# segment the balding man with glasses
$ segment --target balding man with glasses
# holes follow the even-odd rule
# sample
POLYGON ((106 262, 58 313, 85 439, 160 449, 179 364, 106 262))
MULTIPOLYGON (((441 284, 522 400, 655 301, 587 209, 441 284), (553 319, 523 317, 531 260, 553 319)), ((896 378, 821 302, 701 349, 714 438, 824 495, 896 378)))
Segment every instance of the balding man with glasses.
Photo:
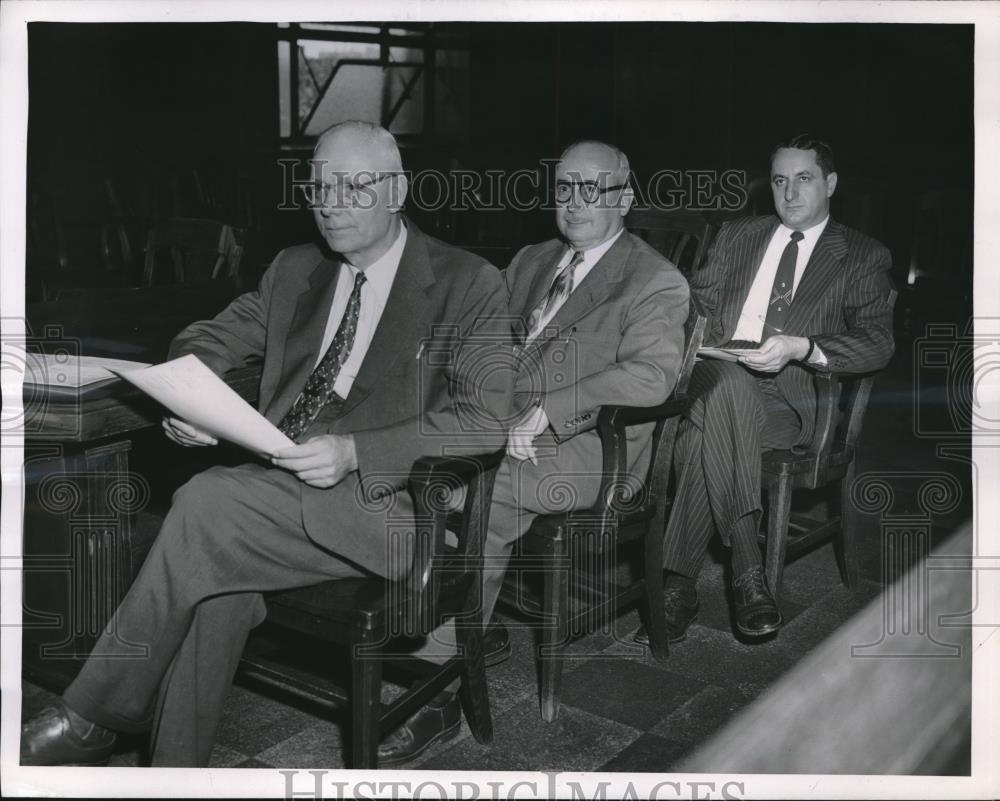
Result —
MULTIPOLYGON (((688 285, 679 271, 647 244, 624 229, 624 219, 633 201, 627 157, 617 148, 600 142, 582 141, 564 150, 555 172, 555 218, 560 237, 521 249, 506 270, 505 281, 515 343, 520 357, 514 380, 513 426, 494 489, 484 556, 483 621, 491 618, 513 546, 538 515, 590 507, 595 503, 602 473, 602 447, 595 428, 599 407, 608 404, 650 406, 665 402, 677 379, 684 347, 684 327, 689 305, 688 285)), ((378 764, 389 767, 418 755, 432 743, 459 734, 460 712, 457 697, 446 691, 380 746, 378 764)), ((642 477, 650 460, 652 425, 630 429, 628 436, 629 474, 642 477)), ((445 652, 454 647, 454 633, 447 627, 435 633, 438 646, 445 652)), ((494 621, 487 634, 488 646, 505 635, 494 621)))
MULTIPOLYGON (((265 618, 262 592, 303 587, 328 579, 373 574, 397 579, 411 565, 393 556, 386 532, 414 509, 404 483, 416 457, 438 454, 449 438, 493 430, 500 447, 510 391, 464 380, 462 370, 465 335, 506 311, 500 273, 481 259, 423 234, 401 214, 408 188, 396 143, 389 131, 365 122, 337 124, 320 136, 313 157, 314 182, 305 189, 322 242, 291 247, 279 254, 255 291, 239 297, 214 319, 192 324, 172 342, 171 357, 193 353, 217 374, 262 359, 259 410, 296 444, 265 460, 204 471, 179 490, 144 566, 88 660, 57 706, 44 710, 22 729, 22 765, 105 765, 115 749, 116 732, 152 732, 151 761, 154 766, 207 766, 225 698, 250 629, 265 618), (461 417, 468 404, 475 404, 475 415, 461 417)), ((215 445, 215 439, 180 419, 165 419, 166 436, 185 446, 215 445)))

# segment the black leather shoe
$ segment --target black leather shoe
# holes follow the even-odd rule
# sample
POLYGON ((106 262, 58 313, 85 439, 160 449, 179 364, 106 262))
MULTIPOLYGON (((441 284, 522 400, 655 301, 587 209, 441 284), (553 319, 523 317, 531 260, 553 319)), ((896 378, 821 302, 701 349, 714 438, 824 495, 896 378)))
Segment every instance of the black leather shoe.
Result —
POLYGON ((458 696, 452 693, 445 692, 437 696, 388 736, 378 749, 378 768, 392 767, 404 764, 417 757, 436 742, 450 740, 459 733, 461 722, 461 711, 458 696))
POLYGON ((734 579, 733 584, 735 603, 735 622, 737 630, 746 636, 757 637, 777 631, 783 623, 780 611, 768 587, 762 566, 755 566, 745 571, 734 579))
POLYGON ((63 703, 56 706, 46 708, 23 726, 21 732, 21 751, 20 764, 26 766, 54 766, 59 765, 92 766, 106 765, 112 754, 116 740, 116 734, 98 725, 85 720, 69 710, 63 703))
POLYGON ((511 648, 508 631, 504 623, 494 616, 490 621, 484 634, 483 642, 484 660, 487 667, 498 665, 507 660, 511 654, 511 648))
MULTIPOLYGON (((694 619, 700 606, 696 592, 693 588, 687 589, 668 583, 664 589, 664 609, 668 639, 668 643, 680 642, 686 638, 686 631, 694 619)), ((648 646, 650 641, 647 629, 643 624, 637 631, 633 638, 636 643, 648 646)))

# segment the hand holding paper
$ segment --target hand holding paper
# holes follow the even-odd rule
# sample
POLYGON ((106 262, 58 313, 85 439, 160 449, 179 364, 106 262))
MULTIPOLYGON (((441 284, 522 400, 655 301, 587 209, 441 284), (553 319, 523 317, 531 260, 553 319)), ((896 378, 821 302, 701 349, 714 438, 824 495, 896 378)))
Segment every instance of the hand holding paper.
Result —
MULTIPOLYGON (((280 450, 293 446, 293 442, 251 406, 194 355, 189 355, 143 369, 129 370, 111 369, 118 375, 153 397, 173 412, 179 420, 190 424, 211 437, 225 439, 264 456, 270 456, 280 450)), ((194 432, 174 425, 171 432, 192 438, 191 444, 203 444, 194 432)))

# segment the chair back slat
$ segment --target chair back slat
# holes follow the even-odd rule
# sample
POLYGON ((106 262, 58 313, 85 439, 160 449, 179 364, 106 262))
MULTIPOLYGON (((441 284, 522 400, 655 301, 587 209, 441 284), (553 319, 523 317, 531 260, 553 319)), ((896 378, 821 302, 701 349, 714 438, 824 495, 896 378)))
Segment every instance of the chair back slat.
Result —
POLYGON ((683 210, 669 211, 654 209, 633 209, 626 218, 625 223, 628 230, 645 241, 669 260, 687 277, 700 268, 712 236, 712 226, 699 214, 683 210))
POLYGON ((242 250, 238 244, 235 229, 219 221, 189 218, 175 218, 160 222, 153 226, 148 235, 144 271, 144 286, 150 286, 164 281, 157 275, 157 259, 160 252, 166 250, 170 252, 173 268, 172 280, 166 283, 190 283, 236 277, 242 250))

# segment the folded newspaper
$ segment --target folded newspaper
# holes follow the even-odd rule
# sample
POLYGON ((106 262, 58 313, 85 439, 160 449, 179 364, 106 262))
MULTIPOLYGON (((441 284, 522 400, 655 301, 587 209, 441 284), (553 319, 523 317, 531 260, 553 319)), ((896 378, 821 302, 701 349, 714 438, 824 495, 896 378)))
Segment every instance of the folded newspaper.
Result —
POLYGON ((196 426, 217 438, 225 439, 264 456, 268 456, 296 444, 264 417, 195 356, 190 354, 167 362, 142 369, 114 370, 116 374, 148 394, 166 407, 178 417, 196 426))

